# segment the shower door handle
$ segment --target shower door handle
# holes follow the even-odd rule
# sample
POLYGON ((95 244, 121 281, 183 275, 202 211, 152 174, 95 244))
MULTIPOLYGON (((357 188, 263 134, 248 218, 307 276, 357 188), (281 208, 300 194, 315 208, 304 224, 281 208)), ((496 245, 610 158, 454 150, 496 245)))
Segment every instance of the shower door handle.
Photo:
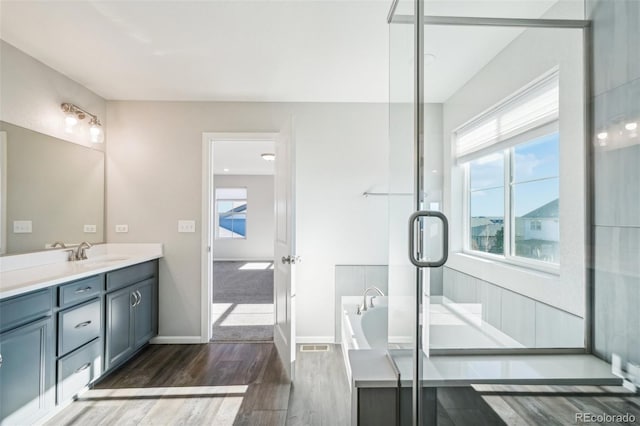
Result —
POLYGON ((409 258, 412 264, 418 267, 439 267, 444 265, 448 258, 448 221, 445 215, 441 212, 435 211, 422 210, 412 214, 409 219, 409 258), (421 261, 416 256, 416 226, 417 220, 422 217, 436 217, 442 221, 443 231, 443 239, 442 258, 436 261, 421 261))

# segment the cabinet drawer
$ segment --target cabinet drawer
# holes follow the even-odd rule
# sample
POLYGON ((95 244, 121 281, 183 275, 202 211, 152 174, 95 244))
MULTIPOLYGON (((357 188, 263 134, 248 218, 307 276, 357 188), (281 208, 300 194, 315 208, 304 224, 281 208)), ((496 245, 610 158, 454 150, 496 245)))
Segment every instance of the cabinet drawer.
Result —
POLYGON ((82 389, 100 376, 102 372, 102 356, 103 348, 102 339, 97 339, 75 351, 65 356, 58 361, 58 369, 57 392, 58 404, 66 401, 70 399, 74 396, 82 389))
POLYGON ((145 280, 156 275, 157 265, 157 261, 151 261, 135 265, 107 273, 106 286, 108 292, 145 280))
POLYGON ((0 302, 0 332, 8 330, 36 319, 44 317, 51 314, 53 302, 50 288, 42 290, 8 299, 0 302))
POLYGON ((101 328, 101 300, 97 299, 58 313, 58 356, 63 355, 100 336, 101 328))
POLYGON ((58 288, 59 306, 62 307, 68 306, 87 300, 91 299, 99 295, 104 288, 104 276, 102 275, 91 277, 63 285, 58 288))

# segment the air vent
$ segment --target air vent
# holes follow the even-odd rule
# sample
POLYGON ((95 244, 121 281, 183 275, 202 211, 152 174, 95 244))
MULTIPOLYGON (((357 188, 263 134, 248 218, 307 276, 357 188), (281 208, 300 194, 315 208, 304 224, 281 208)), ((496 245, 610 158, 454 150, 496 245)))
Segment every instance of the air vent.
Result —
POLYGON ((329 351, 329 345, 327 344, 324 344, 320 345, 301 345, 300 351, 303 352, 325 352, 329 351))

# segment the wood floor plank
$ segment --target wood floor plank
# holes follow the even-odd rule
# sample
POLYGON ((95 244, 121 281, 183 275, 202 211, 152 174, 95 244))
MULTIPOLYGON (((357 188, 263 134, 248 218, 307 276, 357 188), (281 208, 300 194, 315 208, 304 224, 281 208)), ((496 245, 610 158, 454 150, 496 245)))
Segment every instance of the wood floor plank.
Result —
MULTIPOLYGON (((340 345, 330 345, 328 352, 297 352, 295 384, 290 385, 273 344, 257 343, 213 343, 201 345, 153 345, 147 347, 128 363, 108 376, 50 420, 46 425, 61 426, 162 424, 166 425, 313 426, 346 426, 350 424, 350 389, 346 378, 340 345)), ((575 424, 575 413, 583 411, 595 414, 633 414, 636 418, 636 425, 640 425, 640 395, 631 394, 620 387, 576 386, 548 386, 478 385, 453 394, 451 390, 439 392, 439 426, 467 426, 505 424, 510 426, 575 424)))
POLYGON ((291 390, 287 420, 287 426, 329 426, 348 425, 350 421, 350 391, 347 381, 341 349, 339 345, 329 345, 329 352, 301 352, 298 347, 296 362, 296 375, 291 390))

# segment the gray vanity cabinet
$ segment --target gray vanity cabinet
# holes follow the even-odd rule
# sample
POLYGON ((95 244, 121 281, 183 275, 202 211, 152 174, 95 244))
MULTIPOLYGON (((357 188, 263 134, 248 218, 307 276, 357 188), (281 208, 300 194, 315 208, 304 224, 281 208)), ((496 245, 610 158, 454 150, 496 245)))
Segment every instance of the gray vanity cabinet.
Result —
POLYGON ((135 299, 131 288, 125 288, 106 295, 106 339, 105 370, 109 370, 112 367, 119 364, 129 357, 133 353, 134 348, 132 332, 133 314, 135 299))
POLYGON ((2 301, 0 306, 0 425, 18 425, 34 423, 48 413, 55 403, 55 381, 54 322, 52 318, 52 294, 48 289, 2 301))
POLYGON ((153 278, 144 281, 134 287, 138 294, 139 300, 134 308, 134 319, 133 323, 134 329, 134 348, 136 349, 144 345, 156 334, 155 319, 155 296, 156 280, 153 278))
POLYGON ((105 370, 109 370, 125 361, 157 334, 157 261, 152 261, 115 271, 107 274, 106 319, 106 339, 105 370))
POLYGON ((0 426, 33 424, 39 421, 58 405, 62 405, 103 376, 105 371, 122 364, 146 344, 157 334, 158 296, 158 260, 153 260, 51 287, 0 300, 0 426))

